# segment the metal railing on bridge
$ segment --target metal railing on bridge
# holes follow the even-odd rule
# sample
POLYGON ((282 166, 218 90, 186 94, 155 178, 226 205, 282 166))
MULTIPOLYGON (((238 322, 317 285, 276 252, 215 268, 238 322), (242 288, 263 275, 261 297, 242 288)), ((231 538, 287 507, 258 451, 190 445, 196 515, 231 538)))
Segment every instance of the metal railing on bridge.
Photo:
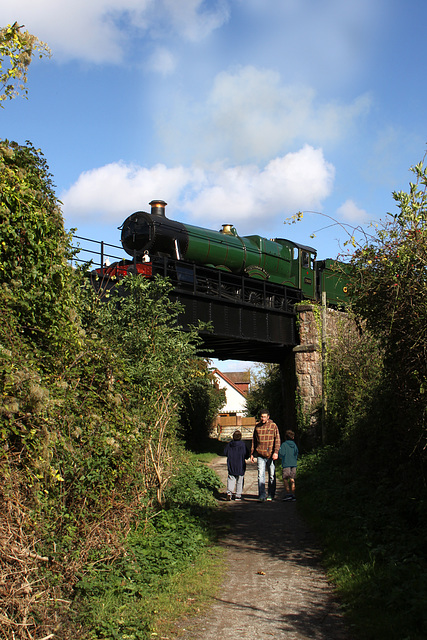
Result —
POLYGON ((77 252, 72 261, 73 266, 85 264, 93 265, 94 269, 100 268, 102 269, 110 264, 110 263, 120 261, 125 259, 123 254, 117 255, 116 250, 123 252, 122 247, 107 243, 103 241, 99 241, 75 235, 73 235, 73 241, 72 248, 77 252))

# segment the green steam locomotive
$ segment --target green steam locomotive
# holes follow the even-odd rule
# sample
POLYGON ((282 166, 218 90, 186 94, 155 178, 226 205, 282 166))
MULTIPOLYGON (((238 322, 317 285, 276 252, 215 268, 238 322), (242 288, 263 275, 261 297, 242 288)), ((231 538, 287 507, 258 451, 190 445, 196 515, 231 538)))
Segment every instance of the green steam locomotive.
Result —
MULTIPOLYGON (((208 278, 210 272, 214 280, 219 271, 223 276, 223 281, 227 282, 227 276, 237 276, 250 285, 263 282, 277 292, 281 286, 289 291, 298 292, 301 299, 318 301, 322 299, 322 292, 326 292, 326 301, 329 306, 342 306, 347 300, 347 277, 344 263, 332 259, 318 260, 316 249, 281 238, 267 239, 257 235, 239 236, 232 224, 224 224, 219 232, 174 221, 165 216, 166 203, 162 200, 154 200, 150 203, 152 212, 138 211, 129 216, 121 226, 121 242, 124 249, 133 259, 112 265, 101 272, 105 275, 123 276, 130 272, 139 273, 148 277, 161 272, 159 265, 167 261, 168 266, 167 275, 174 273, 179 281, 194 282, 197 276, 196 268, 203 271, 203 279, 208 278)), ((240 295, 241 287, 235 287, 236 295, 240 295)))

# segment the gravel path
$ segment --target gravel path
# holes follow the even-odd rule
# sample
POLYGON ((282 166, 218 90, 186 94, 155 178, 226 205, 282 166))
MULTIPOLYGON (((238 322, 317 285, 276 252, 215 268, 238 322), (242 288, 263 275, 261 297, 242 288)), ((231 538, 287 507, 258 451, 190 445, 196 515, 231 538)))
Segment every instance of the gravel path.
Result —
MULTIPOLYGON (((320 552, 313 537, 297 513, 297 502, 285 503, 281 500, 284 491, 282 481, 278 477, 278 490, 274 501, 262 503, 257 502, 257 473, 255 464, 248 463, 242 502, 219 502, 222 509, 232 509, 234 516, 234 525, 221 543, 227 548, 228 570, 220 593, 212 599, 212 603, 204 616, 181 622, 178 631, 178 638, 185 640, 271 640, 351 640, 346 628, 336 600, 320 564, 320 552)), ((226 459, 220 456, 212 465, 225 484, 227 475, 226 459)))

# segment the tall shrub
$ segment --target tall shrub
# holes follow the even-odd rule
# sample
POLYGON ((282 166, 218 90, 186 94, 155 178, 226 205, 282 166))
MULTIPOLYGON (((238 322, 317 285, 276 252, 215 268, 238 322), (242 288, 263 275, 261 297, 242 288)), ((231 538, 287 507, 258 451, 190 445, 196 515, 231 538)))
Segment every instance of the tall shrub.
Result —
POLYGON ((196 356, 198 340, 196 329, 186 333, 178 324, 177 319, 181 306, 171 302, 168 296, 172 287, 166 280, 157 277, 153 282, 141 277, 129 276, 120 286, 112 289, 109 300, 101 305, 98 331, 120 354, 125 365, 127 382, 131 391, 129 409, 144 434, 142 444, 145 457, 144 473, 149 487, 155 487, 158 503, 162 503, 164 490, 173 472, 173 452, 180 429, 179 418, 183 399, 195 382, 207 377, 208 373, 202 369, 196 356))
POLYGON ((47 354, 53 354, 67 340, 76 341, 79 329, 75 326, 76 315, 74 310, 78 303, 78 283, 68 261, 72 254, 70 234, 65 232, 59 203, 55 194, 51 174, 42 153, 30 144, 22 145, 4 140, 0 144, 0 297, 2 309, 10 309, 19 324, 21 332, 42 347, 47 354))
MULTIPOLYGON (((383 355, 379 343, 365 327, 356 323, 352 311, 348 309, 336 326, 336 335, 327 342, 326 365, 324 372, 325 414, 324 432, 327 444, 338 444, 344 442, 353 442, 363 430, 360 425, 370 423, 373 407, 377 404, 383 382, 383 355)), ((363 435, 368 439, 372 438, 372 424, 371 429, 363 435)))
POLYGON ((427 170, 422 162, 411 168, 416 180, 410 183, 408 192, 394 192, 393 196, 397 204, 397 213, 389 214, 365 245, 356 251, 352 261, 352 282, 350 291, 355 311, 365 320, 367 327, 378 340, 384 353, 384 376, 383 393, 386 397, 383 407, 382 421, 388 438, 399 445, 394 447, 395 463, 405 463, 409 458, 424 466, 427 443, 425 419, 427 407, 427 309, 426 303, 427 289, 427 170))
POLYGON ((270 413, 271 417, 278 425, 280 429, 288 428, 286 421, 286 413, 284 407, 282 384, 280 368, 278 364, 262 364, 257 374, 252 373, 253 380, 251 384, 251 389, 247 395, 246 404, 246 414, 249 416, 258 416, 263 409, 267 409, 270 413))
POLYGON ((57 632, 63 639, 79 637, 77 628, 67 615, 78 575, 100 562, 108 563, 123 554, 127 534, 163 500, 163 493, 172 475, 177 473, 177 437, 181 392, 197 374, 196 334, 183 334, 176 322, 177 306, 169 303, 169 287, 164 281, 149 282, 137 276, 128 278, 119 295, 112 294, 108 303, 101 303, 81 274, 68 265, 72 252, 46 161, 35 148, 5 141, 0 144, 0 387, 0 566, 2 631, 17 638, 48 637, 57 632))

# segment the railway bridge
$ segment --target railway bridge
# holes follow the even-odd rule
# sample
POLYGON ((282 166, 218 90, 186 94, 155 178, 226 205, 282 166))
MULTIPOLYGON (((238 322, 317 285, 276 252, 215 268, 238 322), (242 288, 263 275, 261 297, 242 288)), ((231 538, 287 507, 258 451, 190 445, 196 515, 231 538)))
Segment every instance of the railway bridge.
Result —
MULTIPOLYGON (((279 364, 281 370, 283 397, 287 415, 287 423, 296 426, 297 419, 296 396, 300 398, 300 404, 305 416, 314 426, 319 420, 319 409, 322 405, 322 371, 325 342, 328 334, 333 333, 334 318, 338 312, 312 304, 305 304, 299 290, 261 280, 239 276, 223 271, 165 257, 152 258, 146 275, 160 275, 169 278, 173 286, 171 298, 181 303, 182 311, 178 319, 184 330, 202 323, 199 334, 202 339, 200 355, 208 358, 227 359, 279 364)), ((79 261, 86 262, 90 259, 98 270, 104 287, 111 276, 111 267, 104 267, 110 258, 116 262, 121 260, 120 256, 110 253, 114 250, 122 251, 119 247, 75 236, 76 240, 96 244, 99 250, 80 248, 79 261)), ((138 264, 138 271, 145 270, 138 264)))

